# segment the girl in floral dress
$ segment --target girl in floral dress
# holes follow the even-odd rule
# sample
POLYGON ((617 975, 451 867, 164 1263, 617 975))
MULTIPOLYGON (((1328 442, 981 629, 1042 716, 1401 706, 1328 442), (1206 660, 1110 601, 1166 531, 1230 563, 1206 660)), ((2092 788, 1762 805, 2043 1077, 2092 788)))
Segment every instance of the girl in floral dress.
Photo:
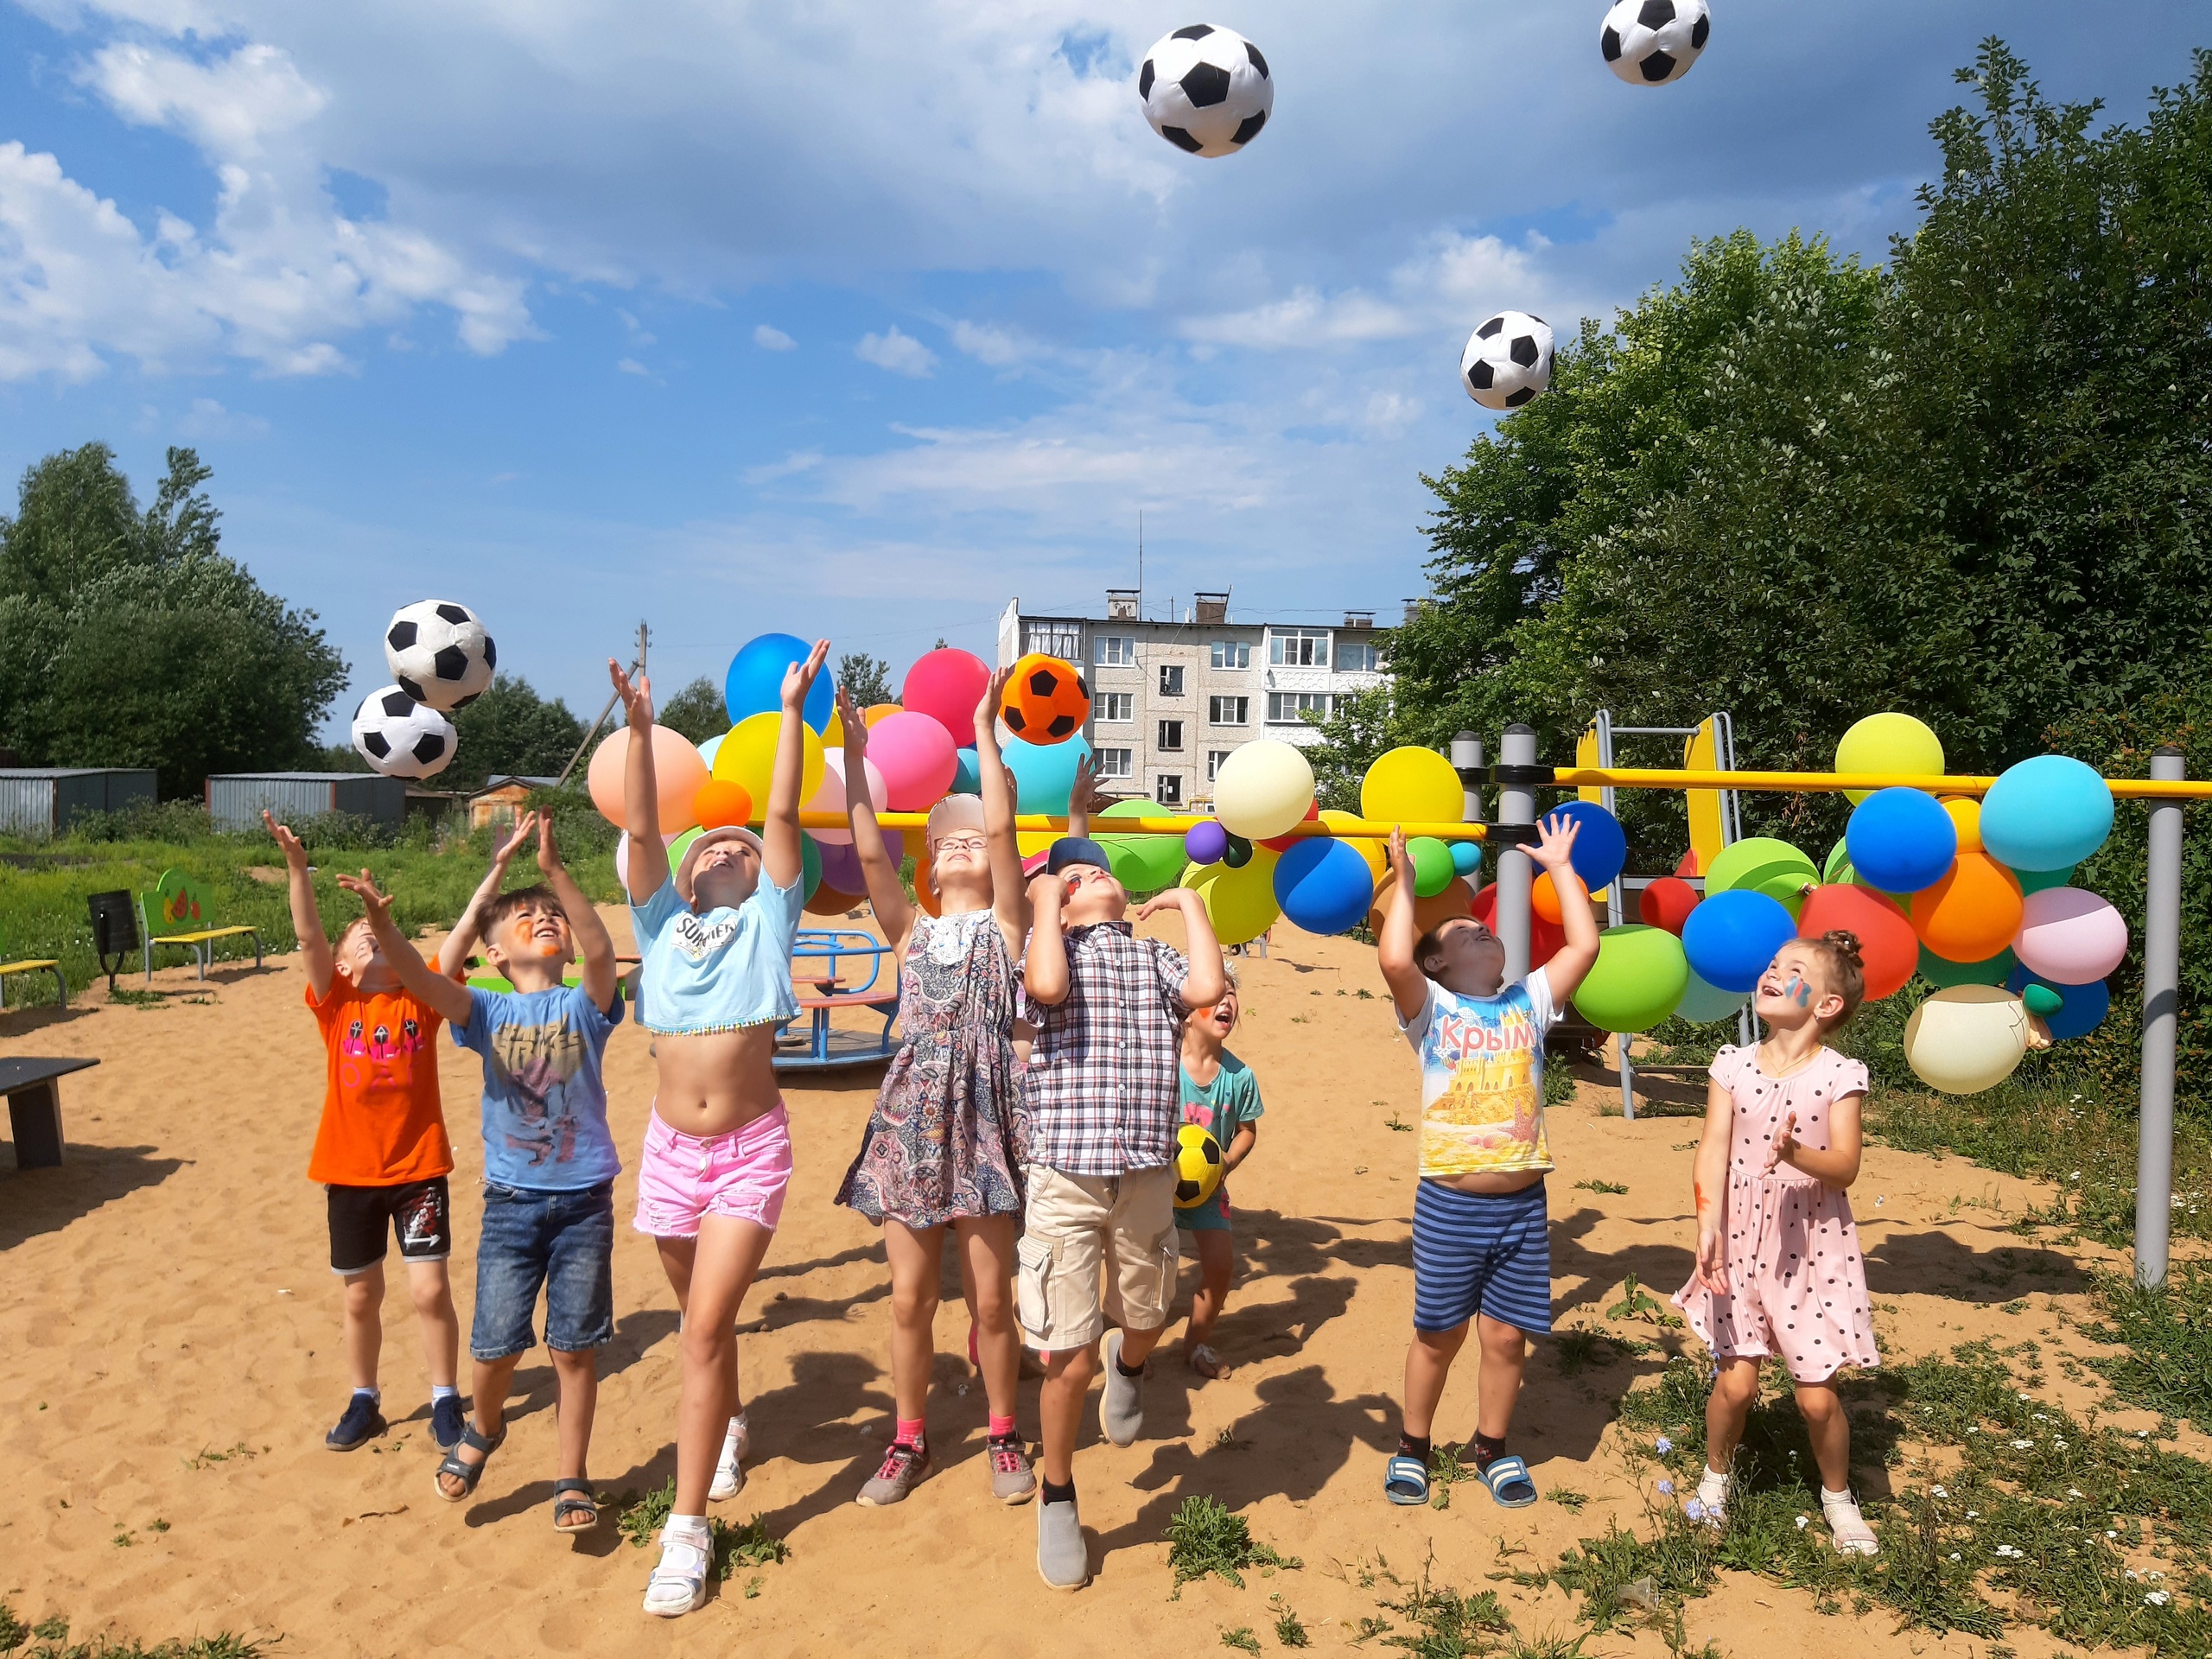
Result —
POLYGON ((931 1469, 925 1421, 944 1237, 951 1230, 977 1329, 976 1344, 990 1414, 987 1458, 994 1497, 1017 1504, 1033 1496, 1036 1482, 1014 1421, 1020 1351, 1010 1305, 1027 1139, 1012 1036, 1019 956, 1031 922, 1014 830, 1014 795, 999 755, 994 721, 1009 670, 992 677, 974 720, 982 797, 951 795, 931 811, 922 851, 942 912, 933 918, 906 897, 874 814, 866 784, 867 726, 860 711, 841 690, 849 820, 875 916, 901 966, 901 1047, 889 1066, 859 1151, 836 1198, 883 1226, 893 1281, 892 1372, 898 1427, 881 1465, 856 1496, 862 1506, 899 1503, 931 1469))

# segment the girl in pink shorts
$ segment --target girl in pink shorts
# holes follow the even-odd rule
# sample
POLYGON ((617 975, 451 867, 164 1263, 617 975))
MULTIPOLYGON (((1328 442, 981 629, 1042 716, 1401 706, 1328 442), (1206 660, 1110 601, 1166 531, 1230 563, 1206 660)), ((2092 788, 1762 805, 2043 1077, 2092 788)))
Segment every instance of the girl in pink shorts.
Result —
POLYGON ((1822 1512, 1840 1551, 1872 1556, 1879 1548, 1849 1489, 1849 1427, 1832 1380, 1840 1366, 1878 1366, 1866 1271, 1847 1191, 1859 1174, 1862 1149, 1861 1109, 1869 1082, 1866 1066, 1825 1046, 1822 1039, 1853 1017, 1865 992, 1859 940, 1853 933, 1839 931, 1785 944, 1758 982, 1754 1009, 1770 1033, 1762 1045, 1722 1048, 1711 1066, 1706 1123, 1694 1164, 1694 1192, 1698 1224, 1696 1272, 1673 1300, 1718 1362, 1707 1414, 1707 1466, 1695 1496, 1698 1514, 1719 1525, 1729 1495, 1728 1470, 1758 1393, 1760 1361, 1776 1356, 1788 1365, 1821 1473, 1822 1512))

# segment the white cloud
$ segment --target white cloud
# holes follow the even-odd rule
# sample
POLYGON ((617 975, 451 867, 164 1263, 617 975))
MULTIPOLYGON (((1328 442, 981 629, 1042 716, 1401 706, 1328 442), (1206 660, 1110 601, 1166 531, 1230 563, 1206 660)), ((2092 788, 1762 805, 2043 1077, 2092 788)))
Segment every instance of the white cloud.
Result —
POLYGON ((194 398, 185 414, 176 422, 179 435, 195 441, 263 436, 270 429, 267 420, 260 416, 235 413, 214 398, 202 397, 194 398))
POLYGON ((651 372, 645 365, 633 358, 625 356, 618 360, 616 366, 621 373, 639 377, 650 377, 651 372))
POLYGON ((1442 323, 1502 308, 1536 309, 1535 296, 1557 289, 1537 270, 1536 261, 1550 244, 1532 232, 1520 247, 1510 247, 1494 236, 1468 236, 1441 231, 1388 274, 1389 298, 1377 296, 1355 286, 1330 296, 1313 287, 1300 287, 1288 296, 1236 311, 1193 317, 1182 323, 1181 333, 1199 347, 1235 346, 1261 350, 1306 349, 1395 340, 1428 332, 1442 323))
POLYGON ((883 334, 868 334, 855 346, 855 356, 887 371, 912 378, 926 378, 932 373, 938 358, 921 342, 892 325, 883 334))
POLYGON ((950 334, 957 349, 993 367, 1009 367, 1034 353, 1034 344, 1010 330, 996 325, 977 324, 963 319, 955 321, 950 334))
POLYGON ((773 352, 785 352, 795 349, 796 342, 791 335, 774 327, 764 323, 756 326, 752 335, 754 342, 760 348, 773 352))

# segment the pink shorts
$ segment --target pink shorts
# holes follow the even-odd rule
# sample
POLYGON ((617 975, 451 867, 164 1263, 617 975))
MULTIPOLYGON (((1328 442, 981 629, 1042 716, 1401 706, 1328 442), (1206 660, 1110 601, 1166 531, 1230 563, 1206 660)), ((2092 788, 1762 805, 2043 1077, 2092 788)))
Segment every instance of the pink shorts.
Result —
POLYGON ((638 1231, 661 1237, 696 1237, 702 1217, 709 1214, 752 1222, 772 1231, 778 1225, 793 1165, 787 1112, 781 1102, 773 1109, 722 1135, 702 1138, 679 1133, 654 1114, 649 1119, 639 1173, 639 1204, 634 1225, 638 1231))

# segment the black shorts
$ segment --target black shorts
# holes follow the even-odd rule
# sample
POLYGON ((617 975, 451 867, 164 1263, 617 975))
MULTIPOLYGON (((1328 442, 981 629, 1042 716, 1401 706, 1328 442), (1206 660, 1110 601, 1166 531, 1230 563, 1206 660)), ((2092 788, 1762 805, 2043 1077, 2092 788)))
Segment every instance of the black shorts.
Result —
POLYGON ((453 1248, 448 1180, 444 1176, 388 1186, 328 1185, 327 1189, 332 1271, 346 1275, 359 1274, 382 1263, 387 1247, 387 1222, 397 1235, 401 1255, 405 1262, 440 1261, 448 1256, 453 1248))

